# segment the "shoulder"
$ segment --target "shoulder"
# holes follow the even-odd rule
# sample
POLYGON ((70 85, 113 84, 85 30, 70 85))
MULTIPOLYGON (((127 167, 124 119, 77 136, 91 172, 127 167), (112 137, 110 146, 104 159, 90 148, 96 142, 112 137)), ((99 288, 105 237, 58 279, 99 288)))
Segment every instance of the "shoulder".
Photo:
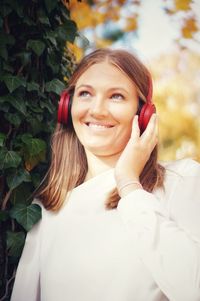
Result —
POLYGON ((182 176, 193 176, 197 173, 200 173, 200 163, 194 160, 195 159, 186 158, 185 159, 175 160, 176 161, 161 162, 161 165, 166 169, 166 173, 169 175, 182 176))

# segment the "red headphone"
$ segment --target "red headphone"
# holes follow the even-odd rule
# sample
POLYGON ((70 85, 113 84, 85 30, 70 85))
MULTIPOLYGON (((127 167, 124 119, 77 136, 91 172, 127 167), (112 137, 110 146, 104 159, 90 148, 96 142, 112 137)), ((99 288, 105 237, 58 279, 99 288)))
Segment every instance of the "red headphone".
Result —
MULTIPOLYGON (((153 90, 151 77, 149 80, 149 89, 148 94, 146 98, 146 103, 142 105, 142 107, 139 113, 139 120, 138 118, 139 126, 142 133, 145 130, 152 115, 152 114, 156 112, 156 108, 152 101, 152 90, 153 90)), ((70 116, 70 95, 67 90, 64 90, 61 94, 61 95, 58 108, 58 113, 57 118, 59 123, 66 125, 68 125, 70 116)))

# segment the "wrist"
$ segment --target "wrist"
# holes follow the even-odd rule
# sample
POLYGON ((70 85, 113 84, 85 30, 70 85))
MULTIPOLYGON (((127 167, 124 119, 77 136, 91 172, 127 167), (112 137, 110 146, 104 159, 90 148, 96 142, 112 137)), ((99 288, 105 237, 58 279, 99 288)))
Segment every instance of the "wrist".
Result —
POLYGON ((121 180, 117 182, 117 186, 118 192, 120 197, 122 197, 126 195, 132 191, 136 190, 137 189, 143 189, 143 188, 139 180, 137 179, 129 179, 125 178, 127 179, 121 179, 121 180))

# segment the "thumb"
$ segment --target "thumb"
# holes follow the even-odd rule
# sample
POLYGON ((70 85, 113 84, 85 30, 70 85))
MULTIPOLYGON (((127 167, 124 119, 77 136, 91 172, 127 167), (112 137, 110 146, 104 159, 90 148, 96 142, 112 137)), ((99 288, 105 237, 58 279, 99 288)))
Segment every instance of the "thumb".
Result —
POLYGON ((138 123, 138 115, 135 115, 133 120, 132 127, 131 139, 136 139, 140 137, 140 131, 138 123))

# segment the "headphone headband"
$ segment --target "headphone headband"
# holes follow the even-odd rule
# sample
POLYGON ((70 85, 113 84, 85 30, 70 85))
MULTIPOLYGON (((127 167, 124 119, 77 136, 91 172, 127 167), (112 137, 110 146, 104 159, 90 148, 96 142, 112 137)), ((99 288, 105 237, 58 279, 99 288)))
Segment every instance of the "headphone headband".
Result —
POLYGON ((148 79, 149 83, 148 87, 149 85, 148 94, 146 98, 147 102, 148 103, 152 103, 153 88, 152 79, 150 75, 149 75, 148 79))

